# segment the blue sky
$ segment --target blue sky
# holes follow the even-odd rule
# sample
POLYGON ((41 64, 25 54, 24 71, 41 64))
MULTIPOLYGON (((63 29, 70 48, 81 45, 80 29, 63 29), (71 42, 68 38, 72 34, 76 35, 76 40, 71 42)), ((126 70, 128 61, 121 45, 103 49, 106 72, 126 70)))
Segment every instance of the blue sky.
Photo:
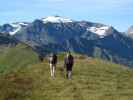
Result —
POLYGON ((76 20, 85 20, 94 22, 98 22, 114 26, 114 27, 120 31, 126 31, 129 26, 132 25, 133 25, 133 0, 1 0, 0 7, 0 23, 1 25, 5 23, 11 22, 26 21, 32 21, 37 18, 41 18, 45 16, 54 15, 58 15, 62 16, 69 17, 76 20))

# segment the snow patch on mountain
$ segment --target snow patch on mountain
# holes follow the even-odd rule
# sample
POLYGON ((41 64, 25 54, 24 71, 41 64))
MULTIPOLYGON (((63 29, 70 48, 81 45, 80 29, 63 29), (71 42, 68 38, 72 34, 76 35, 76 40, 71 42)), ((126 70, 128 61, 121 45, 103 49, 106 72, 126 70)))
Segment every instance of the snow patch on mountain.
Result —
POLYGON ((67 23, 72 22, 74 21, 68 18, 57 16, 49 16, 47 17, 42 18, 42 21, 45 23, 49 22, 54 23, 67 23))
POLYGON ((22 27, 25 27, 29 24, 27 23, 22 22, 18 23, 14 23, 10 24, 13 28, 13 31, 9 32, 10 35, 14 35, 19 31, 20 31, 22 27))
POLYGON ((91 27, 87 28, 87 31, 90 31, 98 35, 102 38, 110 34, 109 30, 110 30, 111 27, 109 26, 104 26, 100 27, 91 27))
POLYGON ((9 32, 10 35, 15 35, 21 28, 21 26, 18 26, 14 27, 13 31, 9 32))
POLYGON ((21 22, 19 23, 18 24, 18 25, 22 26, 26 26, 30 23, 21 22))

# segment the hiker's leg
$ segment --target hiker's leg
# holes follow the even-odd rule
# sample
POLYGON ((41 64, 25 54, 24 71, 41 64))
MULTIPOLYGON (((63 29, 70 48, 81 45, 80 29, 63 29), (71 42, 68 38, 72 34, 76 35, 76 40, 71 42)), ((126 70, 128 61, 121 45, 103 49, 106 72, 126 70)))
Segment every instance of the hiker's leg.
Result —
POLYGON ((56 65, 53 65, 53 77, 55 77, 55 75, 56 65))
POLYGON ((72 77, 72 71, 68 71, 68 79, 71 79, 72 77))
POLYGON ((68 79, 71 79, 72 69, 72 68, 71 64, 67 64, 67 75, 66 75, 68 79))
POLYGON ((54 65, 50 64, 50 72, 52 78, 53 76, 53 66, 54 65))

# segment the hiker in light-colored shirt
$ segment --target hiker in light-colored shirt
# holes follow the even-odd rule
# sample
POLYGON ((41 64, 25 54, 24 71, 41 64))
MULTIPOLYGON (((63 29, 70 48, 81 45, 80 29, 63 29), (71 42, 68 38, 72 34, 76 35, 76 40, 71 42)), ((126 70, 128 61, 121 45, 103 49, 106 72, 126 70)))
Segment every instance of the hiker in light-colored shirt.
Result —
POLYGON ((55 78, 55 74, 57 61, 57 55, 55 54, 51 54, 49 58, 50 69, 50 73, 52 78, 55 78))

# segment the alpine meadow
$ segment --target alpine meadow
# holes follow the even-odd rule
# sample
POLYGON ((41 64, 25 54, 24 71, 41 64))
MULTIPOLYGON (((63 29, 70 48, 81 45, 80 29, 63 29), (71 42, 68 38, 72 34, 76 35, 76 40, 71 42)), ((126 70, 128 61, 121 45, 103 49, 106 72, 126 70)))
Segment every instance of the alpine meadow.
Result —
POLYGON ((70 0, 5 0, 0 2, 0 100, 133 100, 133 19, 133 8, 133 1, 131 0, 70 0))

